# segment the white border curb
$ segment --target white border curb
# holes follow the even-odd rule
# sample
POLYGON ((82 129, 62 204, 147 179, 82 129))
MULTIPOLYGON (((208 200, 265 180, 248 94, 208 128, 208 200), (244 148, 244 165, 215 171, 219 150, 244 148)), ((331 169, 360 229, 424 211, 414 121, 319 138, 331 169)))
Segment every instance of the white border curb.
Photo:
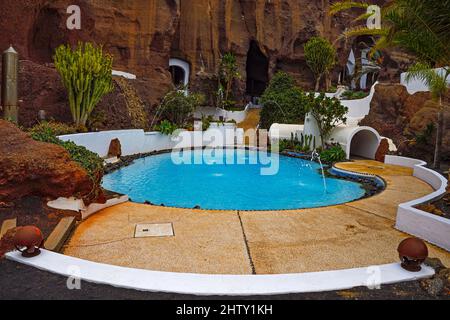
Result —
POLYGON ((450 252, 450 220, 415 208, 414 207, 418 205, 436 200, 443 196, 446 193, 447 181, 443 176, 436 172, 425 167, 426 162, 419 160, 410 158, 395 156, 386 156, 385 163, 413 168, 414 170, 414 176, 430 184, 436 191, 421 198, 400 204, 398 208, 396 222, 396 228, 399 230, 423 239, 444 249, 450 252))
POLYGON ((331 291, 347 289, 374 284, 372 280, 379 280, 380 285, 416 280, 431 277, 436 272, 430 267, 424 265, 420 272, 412 273, 401 268, 399 264, 390 264, 363 268, 295 274, 267 275, 216 275, 194 274, 163 272, 128 268, 92 262, 51 252, 43 249, 41 255, 33 258, 23 258, 18 251, 7 253, 7 259, 43 270, 69 277, 75 277, 70 271, 77 270, 76 276, 85 281, 141 291, 166 292, 207 296, 212 295, 244 296, 251 295, 265 295, 299 293, 331 291))

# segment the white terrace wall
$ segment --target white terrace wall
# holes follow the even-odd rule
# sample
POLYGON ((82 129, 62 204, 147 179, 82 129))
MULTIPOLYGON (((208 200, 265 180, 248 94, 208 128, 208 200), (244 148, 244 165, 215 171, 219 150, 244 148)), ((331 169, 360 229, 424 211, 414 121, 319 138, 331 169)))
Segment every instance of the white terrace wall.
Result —
POLYGON ((450 220, 415 208, 419 204, 427 203, 440 198, 446 193, 447 180, 443 176, 436 172, 425 167, 426 162, 419 160, 410 158, 387 155, 385 161, 386 164, 391 164, 409 167, 414 169, 414 176, 426 182, 432 186, 435 191, 421 198, 400 204, 398 208, 396 222, 396 228, 402 231, 421 238, 440 247, 450 251, 450 220))
MULTIPOLYGON (((424 92, 429 91, 429 87, 420 79, 412 79, 410 82, 406 81, 406 78, 408 74, 407 72, 401 74, 401 81, 400 79, 401 84, 405 86, 406 87, 409 94, 413 94, 417 92, 424 92)), ((442 68, 437 68, 439 69, 435 69, 435 72, 441 74, 442 76, 445 72, 446 71, 442 68)), ((450 77, 447 81, 447 82, 450 86, 450 77)))
POLYGON ((164 135, 158 132, 144 132, 144 130, 125 130, 109 131, 86 133, 70 135, 65 135, 58 137, 64 141, 72 141, 78 145, 83 146, 102 157, 106 157, 108 153, 110 142, 116 138, 120 140, 122 149, 122 155, 125 156, 156 151, 169 150, 175 148, 186 148, 207 146, 218 147, 243 144, 243 134, 242 129, 236 129, 234 125, 229 124, 222 126, 223 125, 212 124, 210 129, 205 132, 197 131, 196 132, 182 131, 172 136, 164 135), (216 139, 217 134, 224 139, 216 139))

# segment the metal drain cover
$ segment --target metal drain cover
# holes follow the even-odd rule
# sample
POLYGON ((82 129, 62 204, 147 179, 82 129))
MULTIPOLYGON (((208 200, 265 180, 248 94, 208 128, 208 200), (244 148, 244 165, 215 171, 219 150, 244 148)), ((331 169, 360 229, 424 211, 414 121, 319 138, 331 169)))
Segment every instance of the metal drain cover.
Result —
POLYGON ((172 223, 166 223, 162 224, 138 224, 136 225, 135 234, 135 238, 156 237, 172 237, 174 236, 174 232, 172 223))

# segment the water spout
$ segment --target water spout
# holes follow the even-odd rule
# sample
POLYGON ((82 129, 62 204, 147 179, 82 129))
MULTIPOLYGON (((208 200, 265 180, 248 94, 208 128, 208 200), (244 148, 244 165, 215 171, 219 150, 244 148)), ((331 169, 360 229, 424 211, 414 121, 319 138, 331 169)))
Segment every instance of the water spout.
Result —
POLYGON ((323 165, 321 159, 320 155, 317 151, 315 148, 311 155, 311 160, 313 161, 317 159, 320 165, 322 174, 324 190, 325 194, 327 191, 327 186, 325 174, 323 165))

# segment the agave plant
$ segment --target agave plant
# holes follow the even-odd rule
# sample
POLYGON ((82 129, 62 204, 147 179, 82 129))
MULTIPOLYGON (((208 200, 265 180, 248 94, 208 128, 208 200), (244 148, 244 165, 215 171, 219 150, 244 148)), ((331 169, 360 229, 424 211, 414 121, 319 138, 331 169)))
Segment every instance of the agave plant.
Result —
MULTIPOLYGON (((439 168, 440 164, 443 130, 443 118, 444 106, 441 99, 448 91, 448 83, 450 72, 450 0, 394 0, 389 2, 383 7, 381 12, 383 24, 380 29, 373 29, 363 26, 356 26, 346 30, 342 36, 346 38, 363 35, 370 35, 378 37, 372 51, 386 48, 397 47, 415 55, 417 63, 410 68, 407 80, 417 79, 421 80, 428 85, 433 97, 439 101, 439 105, 434 167, 439 168), (443 71, 438 73, 433 68, 441 67, 443 71)), ((332 15, 351 8, 363 8, 367 11, 354 20, 358 21, 371 17, 374 13, 366 10, 371 4, 351 1, 343 1, 332 5, 330 11, 332 15)))

